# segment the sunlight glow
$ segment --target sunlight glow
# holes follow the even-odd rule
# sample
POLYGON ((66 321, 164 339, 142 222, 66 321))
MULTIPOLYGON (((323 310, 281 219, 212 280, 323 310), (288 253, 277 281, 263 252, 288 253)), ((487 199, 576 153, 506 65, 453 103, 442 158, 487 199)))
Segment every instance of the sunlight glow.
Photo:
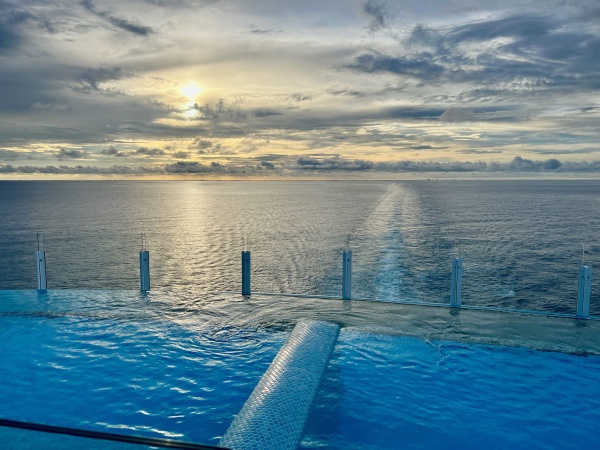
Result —
POLYGON ((194 83, 187 83, 187 84, 183 86, 180 90, 180 92, 192 102, 194 102, 196 98, 199 94, 203 92, 203 88, 198 85, 194 83))

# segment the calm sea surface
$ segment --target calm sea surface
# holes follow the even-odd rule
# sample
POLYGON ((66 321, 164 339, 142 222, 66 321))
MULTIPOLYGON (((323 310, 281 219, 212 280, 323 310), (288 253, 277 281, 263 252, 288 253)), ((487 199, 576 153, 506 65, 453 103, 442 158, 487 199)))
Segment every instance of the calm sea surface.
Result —
MULTIPOLYGON (((600 181, 518 181, 308 182, 6 182, 0 182, 0 289, 35 289, 36 233, 41 232, 47 257, 49 289, 138 289, 138 255, 141 233, 146 233, 151 259, 152 289, 197 289, 201 291, 240 291, 240 254, 246 234, 252 254, 252 291, 336 295, 341 295, 341 253, 348 241, 353 253, 353 296, 389 301, 404 300, 444 302, 449 300, 450 258, 458 252, 464 258, 463 303, 574 313, 577 295, 577 275, 582 256, 582 244, 589 245, 585 262, 600 268, 600 181)), ((592 283, 592 314, 600 314, 600 274, 592 283)))

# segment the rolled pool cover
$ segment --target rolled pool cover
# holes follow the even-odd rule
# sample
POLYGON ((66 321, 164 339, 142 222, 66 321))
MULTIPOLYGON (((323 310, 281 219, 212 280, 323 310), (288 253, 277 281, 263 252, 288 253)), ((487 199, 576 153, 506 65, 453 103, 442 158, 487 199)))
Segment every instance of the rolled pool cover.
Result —
POLYGON ((296 449, 301 439, 304 427, 321 379, 335 345, 340 329, 336 324, 318 321, 302 321, 297 324, 284 344, 221 440, 218 445, 236 450, 262 450, 270 449, 277 450, 296 449))

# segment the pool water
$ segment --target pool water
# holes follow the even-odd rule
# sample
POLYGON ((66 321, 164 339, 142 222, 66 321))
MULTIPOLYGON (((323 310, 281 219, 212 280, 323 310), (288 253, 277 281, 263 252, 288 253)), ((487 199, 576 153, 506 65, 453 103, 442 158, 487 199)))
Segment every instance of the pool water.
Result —
POLYGON ((219 327, 207 321, 190 320, 186 323, 177 322, 168 317, 161 318, 154 314, 131 314, 134 305, 128 305, 129 314, 116 307, 111 317, 102 306, 93 313, 83 306, 61 311, 58 305, 54 311, 4 311, 0 319, 0 352, 2 356, 0 382, 0 417, 59 426, 216 444, 257 383, 287 337, 287 331, 235 328, 225 324, 219 327))
POLYGON ((515 449, 598 448, 600 415, 600 357, 571 355, 500 346, 467 345, 448 341, 431 341, 409 337, 401 337, 367 333, 354 329, 344 329, 340 334, 334 355, 313 408, 304 437, 302 448, 380 449, 385 448, 430 449, 440 448, 481 449, 515 449))
POLYGON ((307 423, 301 448, 597 448, 597 426, 600 422, 600 353, 597 346, 600 329, 597 322, 538 318, 464 311, 458 317, 444 309, 336 301, 210 295, 180 292, 153 292, 149 297, 126 291, 50 291, 44 296, 32 291, 0 291, 0 417, 53 425, 217 444, 299 319, 307 316, 340 323, 342 330, 307 423), (527 337, 522 329, 534 330, 538 326, 537 337, 527 337), (549 335, 551 329, 558 330, 555 344, 549 335), (535 343, 535 349, 525 347, 523 343, 535 343), (561 348, 567 352, 540 351, 561 348), (488 332, 494 323, 497 335, 488 332), (518 346, 501 345, 508 340, 518 346))

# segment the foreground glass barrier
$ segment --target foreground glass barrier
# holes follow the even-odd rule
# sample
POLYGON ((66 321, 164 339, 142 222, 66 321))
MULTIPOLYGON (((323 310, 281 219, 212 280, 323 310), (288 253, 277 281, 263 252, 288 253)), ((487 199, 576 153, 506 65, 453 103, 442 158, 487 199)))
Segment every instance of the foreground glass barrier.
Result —
POLYGON ((222 447, 213 446, 155 438, 142 437, 60 427, 2 419, 0 419, 0 447, 5 450, 41 449, 50 450, 86 448, 88 450, 100 449, 107 450, 131 450, 157 448, 162 448, 196 450, 222 449, 222 447))

